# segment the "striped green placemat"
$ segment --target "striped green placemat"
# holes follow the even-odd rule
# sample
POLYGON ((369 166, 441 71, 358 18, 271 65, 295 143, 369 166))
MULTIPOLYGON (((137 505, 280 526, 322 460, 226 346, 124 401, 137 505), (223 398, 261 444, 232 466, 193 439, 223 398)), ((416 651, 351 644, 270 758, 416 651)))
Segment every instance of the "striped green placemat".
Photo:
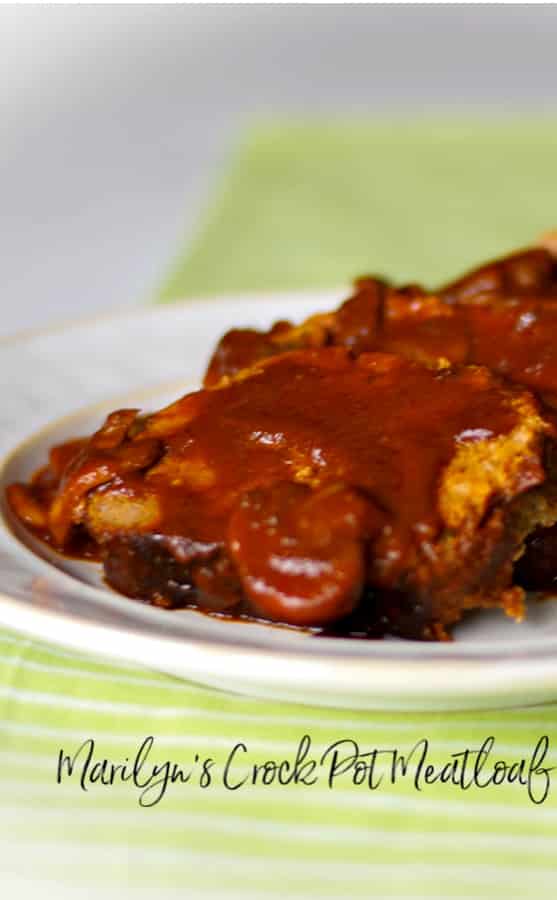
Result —
MULTIPOLYGON (((123 897, 292 898, 518 898, 555 896, 557 809, 548 766, 556 765, 557 705, 506 712, 423 714, 359 713, 257 701, 191 685, 132 666, 113 665, 1 631, 0 644, 0 883, 20 896, 123 897), (298 755, 297 783, 277 783, 277 765, 298 755), (465 750, 487 749, 494 744, 474 782, 472 754, 462 772, 465 750), (88 739, 70 778, 66 765, 57 779, 60 750, 71 756, 88 739), (399 760, 391 779, 393 750, 408 758, 406 776, 399 760), (430 779, 418 764, 426 739, 430 779), (330 784, 329 776, 337 741, 337 772, 330 784), (348 762, 357 749, 363 755, 357 767, 348 762), (550 749, 543 759, 543 745, 535 747, 547 735, 550 749), (495 759, 507 762, 499 768, 493 784, 495 759)), ((187 293, 342 283, 357 272, 379 269, 401 277, 442 278, 476 260, 525 242, 557 223, 557 124, 537 121, 499 126, 484 124, 283 127, 259 133, 242 152, 200 239, 180 260, 162 293, 166 300, 187 293)))
POLYGON ((160 295, 165 301, 191 294, 231 293, 236 291, 328 287, 346 283, 357 274, 374 271, 404 280, 430 283, 454 277, 457 271, 530 242, 540 233, 557 226, 557 119, 520 118, 497 121, 396 121, 373 124, 354 123, 292 124, 261 129, 244 144, 221 185, 197 241, 180 254, 160 295))

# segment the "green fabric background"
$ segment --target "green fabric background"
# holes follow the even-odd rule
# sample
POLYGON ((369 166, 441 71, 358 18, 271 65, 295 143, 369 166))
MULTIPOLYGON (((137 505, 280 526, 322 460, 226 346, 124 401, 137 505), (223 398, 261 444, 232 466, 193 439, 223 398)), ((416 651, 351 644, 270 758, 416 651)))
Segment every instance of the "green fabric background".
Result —
MULTIPOLYGON (((437 784, 420 793, 407 781, 372 792, 344 781, 331 791, 322 780, 316 787, 257 787, 229 793, 220 786, 171 785, 161 802, 149 810, 138 806, 138 791, 129 783, 107 788, 97 783, 84 792, 74 780, 56 785, 56 760, 61 747, 72 753, 88 736, 97 739, 97 755, 118 762, 132 757, 149 733, 157 739, 152 761, 172 760, 187 767, 195 753, 212 756, 218 767, 237 740, 249 747, 248 763, 292 757, 303 733, 311 734, 316 755, 336 739, 352 738, 364 749, 397 747, 405 754, 424 736, 431 741, 431 760, 439 762, 494 735, 497 755, 511 762, 530 755, 540 734, 550 736, 550 764, 557 765, 557 704, 511 712, 374 714, 310 708, 228 695, 129 666, 112 665, 6 632, 0 633, 0 885, 37 885, 37 892, 21 891, 20 896, 94 897, 213 898, 229 900, 336 898, 549 898, 555 896, 557 829, 556 783, 545 803, 536 807, 519 784, 464 791, 452 785, 437 784)), ((369 269, 404 278, 437 281, 489 256, 523 244, 557 224, 557 123, 548 121, 507 122, 285 125, 257 132, 242 149, 193 248, 182 252, 160 296, 166 300, 194 294, 277 288, 331 286, 369 269)))
POLYGON ((165 301, 193 294, 230 293, 240 291, 334 286, 347 283, 355 275, 370 272, 432 284, 480 261, 530 242, 542 232, 557 226, 557 120, 508 119, 499 121, 405 121, 368 124, 351 122, 278 125, 257 130, 239 151, 195 243, 181 253, 160 295, 165 301))

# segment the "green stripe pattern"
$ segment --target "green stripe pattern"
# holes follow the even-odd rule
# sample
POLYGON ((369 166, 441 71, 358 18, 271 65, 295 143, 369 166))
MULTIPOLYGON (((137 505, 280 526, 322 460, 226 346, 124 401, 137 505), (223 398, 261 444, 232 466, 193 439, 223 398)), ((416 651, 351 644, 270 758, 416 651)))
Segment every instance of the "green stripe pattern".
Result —
MULTIPOLYGON (((327 764, 314 785, 251 784, 252 766, 270 760, 293 759, 302 736, 311 736, 310 756, 317 758, 336 741, 357 741, 361 751, 396 748, 406 755, 418 740, 429 738, 429 762, 438 767, 466 748, 478 748, 489 734, 496 737, 493 757, 511 762, 530 757, 538 737, 547 735, 551 744, 545 767, 557 764, 557 706, 536 707, 518 712, 372 714, 263 702, 206 689, 133 667, 114 666, 4 632, 0 638, 1 791, 5 828, 1 842, 5 875, 23 877, 33 855, 35 869, 45 880, 93 884, 98 891, 120 886, 157 891, 182 887, 190 896, 387 897, 527 896, 528 888, 548 897, 555 874, 556 807, 552 791, 542 804, 532 803, 524 786, 516 783, 464 790, 453 784, 422 785, 418 792, 411 777, 416 767, 410 763, 410 777, 372 789, 339 774, 329 789, 327 764), (59 750, 72 755, 87 738, 95 738, 94 762, 106 758, 117 764, 132 759, 148 734, 156 738, 141 781, 168 759, 188 771, 196 754, 214 760, 211 785, 170 783, 159 801, 160 784, 143 793, 132 782, 79 784, 80 767, 57 783, 59 750), (247 746, 230 768, 228 788, 221 783, 225 761, 239 741, 247 746), (247 776, 248 782, 236 790, 229 789, 247 776)), ((534 793, 543 788, 543 779, 533 777, 534 793)))

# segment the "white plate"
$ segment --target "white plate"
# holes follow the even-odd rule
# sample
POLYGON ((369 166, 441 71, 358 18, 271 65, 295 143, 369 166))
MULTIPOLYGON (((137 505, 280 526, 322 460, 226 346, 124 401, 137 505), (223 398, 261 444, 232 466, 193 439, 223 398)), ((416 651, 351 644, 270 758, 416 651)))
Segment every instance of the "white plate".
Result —
POLYGON ((266 326, 278 318, 298 319, 339 302, 341 293, 239 297, 156 308, 69 325, 58 331, 34 333, 0 344, 0 377, 3 388, 0 421, 0 452, 8 455, 1 469, 2 521, 0 528, 0 623, 38 637, 92 653, 139 663, 205 684, 254 695, 353 708, 452 709, 511 706, 557 699, 557 601, 531 605, 527 622, 518 625, 498 612, 477 614, 456 630, 454 644, 435 644, 394 640, 368 641, 317 638, 284 628, 212 619, 194 611, 161 611, 116 595, 103 585, 96 565, 61 559, 30 539, 10 518, 3 496, 6 483, 26 478, 45 458, 49 446, 68 437, 92 431, 110 409, 124 405, 154 408, 196 386, 216 339, 227 328, 240 325, 266 326))

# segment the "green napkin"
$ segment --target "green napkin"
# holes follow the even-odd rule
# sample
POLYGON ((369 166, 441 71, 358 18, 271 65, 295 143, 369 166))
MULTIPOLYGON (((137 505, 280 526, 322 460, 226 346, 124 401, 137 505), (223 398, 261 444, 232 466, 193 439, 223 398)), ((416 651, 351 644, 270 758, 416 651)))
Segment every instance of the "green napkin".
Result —
MULTIPOLYGON (((5 632, 0 633, 0 859, 1 882, 11 886, 33 883, 59 897, 307 898, 522 898, 555 896, 557 811, 553 789, 542 803, 544 766, 556 765, 557 704, 511 712, 445 713, 366 713, 323 709, 237 697, 132 667, 115 666, 5 632), (419 740, 429 740, 429 763, 451 769, 451 755, 478 749, 492 735, 496 741, 483 782, 497 757, 510 764, 524 759, 523 780, 526 781, 534 748, 546 734, 550 743, 547 759, 530 775, 530 785, 514 782, 464 788, 457 775, 447 783, 414 783, 415 754, 406 776, 392 784, 386 767, 381 784, 370 790, 363 770, 353 783, 354 770, 327 784, 327 766, 320 768, 316 784, 264 784, 262 769, 251 784, 254 764, 293 759, 304 734, 311 738, 310 756, 318 759, 337 740, 347 755, 356 741, 362 753, 396 748, 407 756, 419 740), (140 780, 167 761, 194 772, 182 783, 178 775, 158 802, 163 777, 172 768, 160 768, 157 784, 143 793, 131 781, 117 777, 112 787, 101 783, 108 770, 91 769, 80 787, 79 771, 57 783, 58 751, 72 754, 87 737, 96 741, 92 764, 105 758, 130 765, 146 736, 156 739, 140 780), (231 785, 249 779, 236 791, 222 784, 223 766, 233 747, 242 742, 231 772, 231 785), (200 780, 201 761, 210 756, 213 762, 210 785, 200 780)), ((493 254, 529 242, 536 234, 557 224, 557 123, 529 121, 498 125, 486 123, 287 126, 258 132, 241 153, 199 240, 182 256, 160 295, 167 300, 192 294, 344 283, 359 271, 435 282, 493 254)))
POLYGON ((499 122, 405 122, 290 125, 257 131, 240 151, 199 236, 191 248, 181 254, 160 295, 166 301, 193 294, 230 293, 238 291, 329 287, 347 283, 356 275, 370 272, 433 285, 479 262, 529 243, 543 232, 557 226, 557 120, 515 119, 499 122))

